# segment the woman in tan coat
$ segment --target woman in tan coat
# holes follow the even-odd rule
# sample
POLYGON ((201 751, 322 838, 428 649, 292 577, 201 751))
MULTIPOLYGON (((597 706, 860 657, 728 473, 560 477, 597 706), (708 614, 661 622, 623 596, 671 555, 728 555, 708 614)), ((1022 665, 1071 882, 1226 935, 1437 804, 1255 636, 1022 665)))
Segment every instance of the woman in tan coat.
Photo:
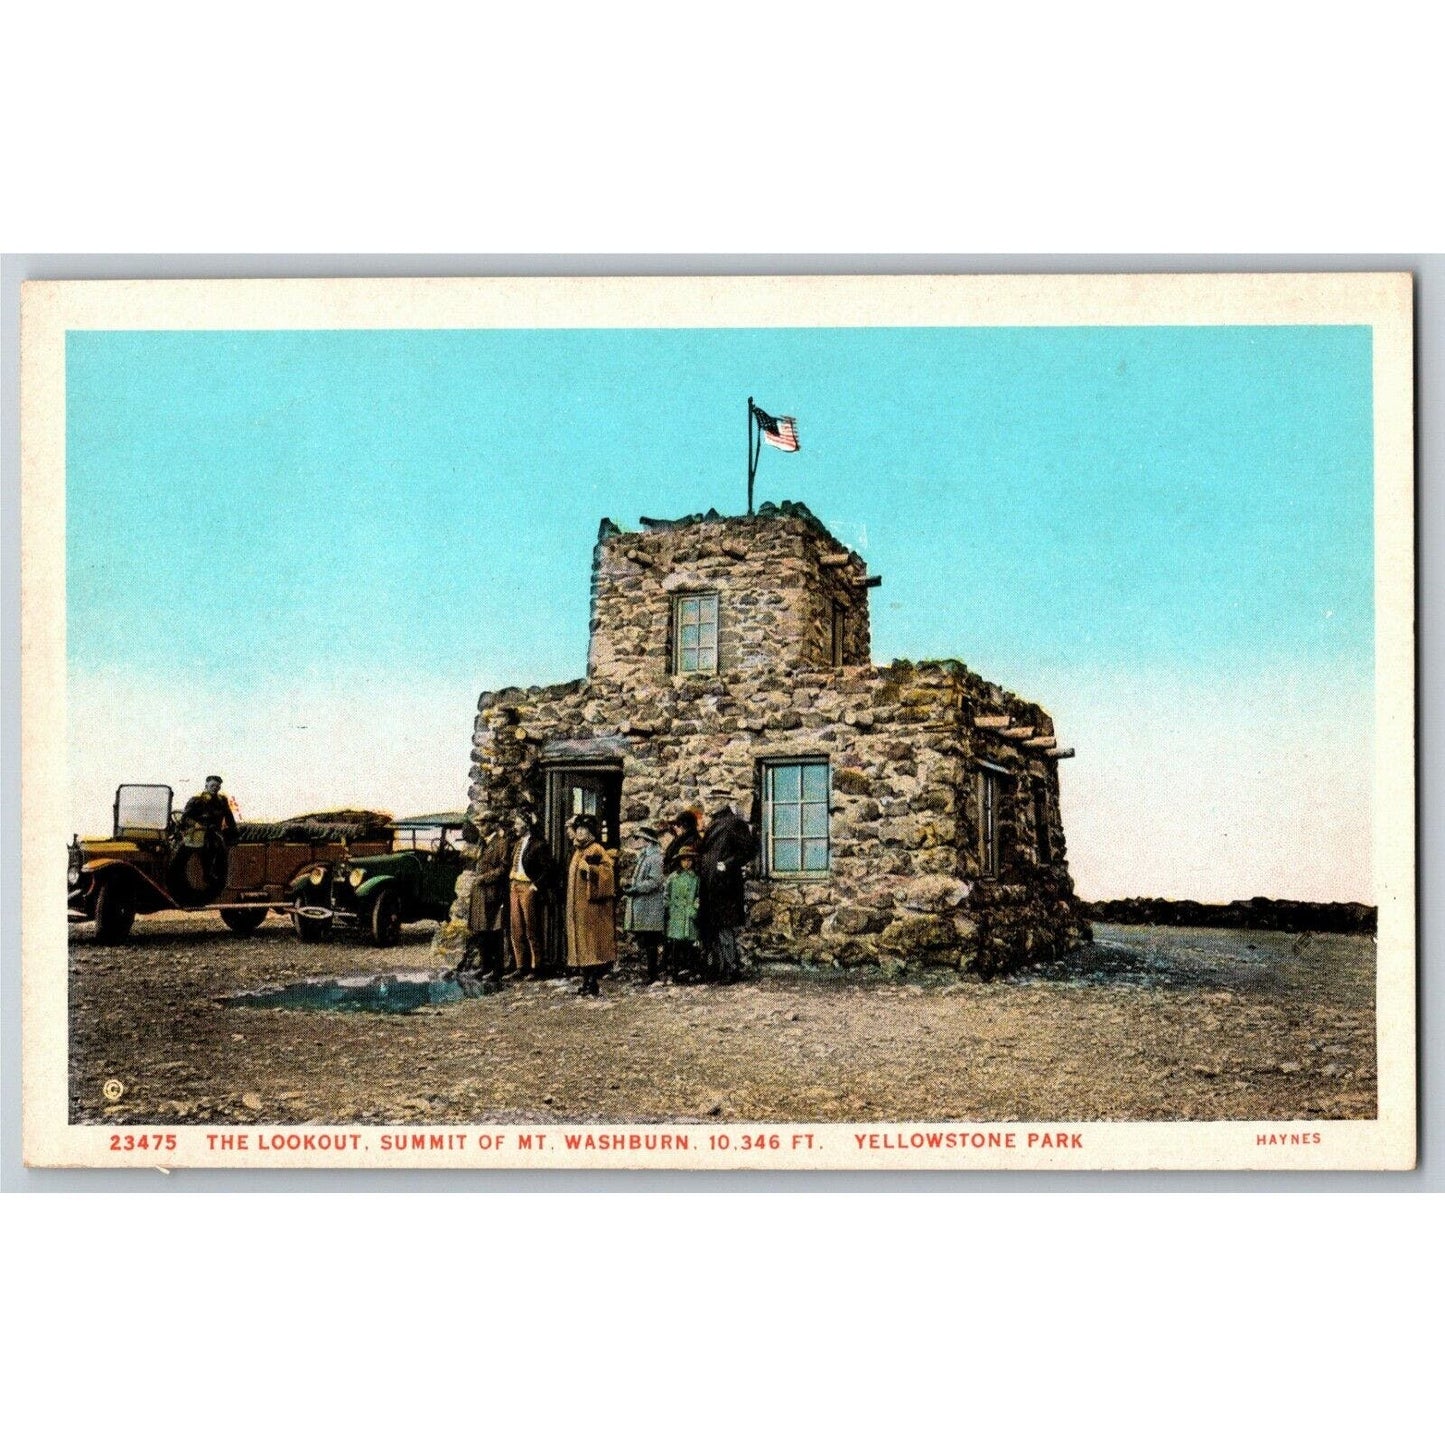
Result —
POLYGON ((615 920, 615 855, 600 844, 598 820, 589 814, 574 818, 570 830, 574 849, 569 866, 565 913, 565 927, 568 965, 582 972, 578 995, 586 998, 600 996, 600 975, 618 959, 615 920))

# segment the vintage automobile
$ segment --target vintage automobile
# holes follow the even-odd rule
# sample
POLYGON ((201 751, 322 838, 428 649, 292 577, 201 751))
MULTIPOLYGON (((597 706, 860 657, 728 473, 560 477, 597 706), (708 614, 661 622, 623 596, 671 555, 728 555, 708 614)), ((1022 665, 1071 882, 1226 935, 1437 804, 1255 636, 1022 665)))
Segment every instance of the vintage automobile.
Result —
POLYGON ((438 813, 399 820, 392 825, 390 852, 338 861, 330 866, 318 863, 297 878, 291 897, 293 922, 298 937, 307 942, 320 942, 337 929, 361 932, 378 945, 389 946, 398 941, 402 924, 423 919, 445 920, 455 897, 457 880, 468 861, 457 846, 467 822, 464 813, 438 813))
POLYGON ((352 811, 337 815, 314 815, 271 823, 241 824, 234 842, 185 820, 173 808, 172 788, 159 784, 122 784, 115 793, 111 838, 73 838, 68 851, 68 917, 95 922, 97 942, 120 943, 129 936, 136 916, 168 910, 217 913, 229 929, 242 937, 256 931, 271 909, 289 910, 297 878, 309 876, 309 870, 383 852, 391 846, 391 820, 387 815, 352 811))

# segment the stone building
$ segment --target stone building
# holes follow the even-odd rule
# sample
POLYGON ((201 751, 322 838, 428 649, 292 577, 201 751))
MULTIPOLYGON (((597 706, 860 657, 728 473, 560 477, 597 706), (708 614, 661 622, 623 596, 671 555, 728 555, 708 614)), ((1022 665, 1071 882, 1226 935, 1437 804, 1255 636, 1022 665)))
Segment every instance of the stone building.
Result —
MULTIPOLYGON (((608 846, 621 848, 624 881, 641 847, 635 829, 698 803, 709 814, 726 802, 751 821, 759 840, 744 948, 755 957, 823 964, 896 963, 994 970, 1058 955, 1089 935, 1069 878, 1059 803, 1059 760, 1073 754, 1058 745, 1048 713, 951 661, 872 665, 868 600, 878 579, 801 504, 782 503, 748 516, 645 520, 635 533, 603 520, 593 556, 588 674, 572 683, 486 692, 478 702, 470 799, 472 816, 525 805, 539 816, 560 855, 563 821, 579 810, 601 815, 608 846)), ((454 916, 462 918, 472 876, 465 874, 454 916)))

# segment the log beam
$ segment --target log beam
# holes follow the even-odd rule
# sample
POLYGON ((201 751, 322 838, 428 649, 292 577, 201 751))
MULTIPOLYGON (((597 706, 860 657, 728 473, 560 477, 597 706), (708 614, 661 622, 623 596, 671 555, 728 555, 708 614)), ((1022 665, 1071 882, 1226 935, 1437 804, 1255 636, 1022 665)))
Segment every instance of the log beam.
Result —
POLYGON ((1030 749, 1048 751, 1058 746, 1056 737, 1049 736, 1045 737, 1036 737, 1024 742, 1024 746, 1030 749))
POLYGON ((1006 738, 1015 741, 1031 739, 1037 730, 1031 726, 1018 726, 1001 729, 1001 735, 1006 738))
POLYGON ((996 730, 1008 727, 1012 721, 1011 717, 1007 715, 979 715, 974 718, 974 726, 979 729, 996 730))
POLYGON ((819 566, 826 568, 842 567, 850 562, 850 554, 846 552, 839 552, 822 555, 819 560, 819 566))
POLYGON ((1075 757, 1075 750, 1073 747, 1065 748, 1060 748, 1056 747, 1049 750, 1046 755, 1052 758, 1061 760, 1066 759, 1070 759, 1075 757))

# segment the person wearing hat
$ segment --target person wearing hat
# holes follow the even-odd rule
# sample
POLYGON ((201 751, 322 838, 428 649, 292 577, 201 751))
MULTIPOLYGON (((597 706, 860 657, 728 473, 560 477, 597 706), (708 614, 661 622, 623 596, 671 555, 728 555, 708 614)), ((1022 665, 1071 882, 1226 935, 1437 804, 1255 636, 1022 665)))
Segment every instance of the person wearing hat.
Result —
POLYGON ((624 891, 625 900, 623 929, 631 935, 643 957, 649 984, 658 980, 659 952, 665 929, 665 908, 663 858, 658 829, 643 826, 638 831, 645 844, 629 884, 624 891))
POLYGON ((513 967, 519 979, 539 977, 544 966, 544 959, 539 896, 551 883, 555 870, 552 853, 530 813, 520 810, 513 816, 512 827, 516 842, 511 845, 511 858, 508 871, 508 911, 513 967))
POLYGON ((220 791, 223 780, 217 774, 206 777, 203 791, 188 800, 182 813, 182 822, 198 824, 208 832, 216 832, 227 846, 235 842, 239 831, 230 799, 220 791))
POLYGON ((509 838, 500 818, 487 814, 475 831, 476 854, 473 866, 474 880, 468 900, 467 918, 468 940, 459 969, 466 972, 475 957, 479 972, 485 977, 500 981, 504 965, 504 936, 507 928, 508 864, 512 850, 509 838))
POLYGON ((698 849, 700 844, 701 815, 699 810, 694 808, 681 811, 667 828, 670 835, 664 854, 664 875, 669 876, 677 871, 679 855, 684 848, 698 849))
POLYGON ((574 850, 569 865, 564 918, 568 966, 580 970, 581 982, 577 992, 580 997, 600 997, 600 977, 617 959, 615 913, 615 855, 599 842, 600 826, 596 817, 584 814, 573 818, 570 829, 574 850))
POLYGON ((716 808, 700 841, 698 867, 700 891, 699 929, 706 973, 710 980, 727 983, 736 980, 742 972, 738 936, 746 921, 744 874, 757 849, 750 827, 727 804, 716 808))
POLYGON ((203 791, 189 799, 182 811, 180 836, 167 866, 167 884, 175 898, 185 904, 208 902, 224 887, 229 873, 229 849, 238 840, 239 830, 230 800, 220 791, 222 780, 217 774, 206 777, 203 791), (193 872, 197 858, 200 864, 200 878, 193 872))
POLYGON ((666 962, 669 975, 675 979, 696 974, 698 931, 697 925, 699 882, 696 872, 697 853, 694 847, 685 846, 677 853, 677 870, 666 881, 666 962))

